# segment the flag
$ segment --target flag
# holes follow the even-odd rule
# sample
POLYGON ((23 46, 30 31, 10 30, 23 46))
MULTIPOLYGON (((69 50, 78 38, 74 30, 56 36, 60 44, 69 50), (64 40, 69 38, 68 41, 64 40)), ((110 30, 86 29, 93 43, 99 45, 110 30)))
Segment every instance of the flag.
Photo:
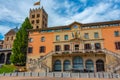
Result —
POLYGON ((37 2, 36 3, 35 1, 34 6, 39 5, 40 5, 40 1, 37 2))

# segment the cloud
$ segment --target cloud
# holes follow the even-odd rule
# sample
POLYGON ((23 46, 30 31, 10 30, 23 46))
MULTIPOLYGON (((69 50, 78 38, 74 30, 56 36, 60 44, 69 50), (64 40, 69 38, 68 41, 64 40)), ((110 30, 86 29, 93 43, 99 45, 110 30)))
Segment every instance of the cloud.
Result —
POLYGON ((0 25, 0 34, 3 35, 11 29, 11 27, 0 25))
MULTIPOLYGON (((115 20, 120 19, 120 0, 86 0, 41 0, 41 6, 44 6, 45 11, 48 13, 48 19, 49 19, 48 23, 49 25, 47 26, 52 26, 67 25, 75 21, 77 21, 83 23, 96 22, 100 21, 104 21, 115 20)), ((0 32, 3 36, 8 30, 9 29, 14 28, 16 24, 14 23, 18 23, 20 24, 24 21, 25 17, 29 16, 29 12, 30 8, 36 8, 39 6, 33 6, 34 2, 36 2, 36 0, 18 0, 20 1, 15 0, 11 0, 3 1, 5 0, 0 0, 0 10, 1 8, 0 17, 0 21, 4 20, 6 21, 6 25, 4 24, 0 24, 0 32), (7 26, 7 22, 12 22, 10 23, 7 26), (10 28, 10 24, 14 24, 11 26, 10 28), (2 29, 6 29, 5 31, 2 29)))

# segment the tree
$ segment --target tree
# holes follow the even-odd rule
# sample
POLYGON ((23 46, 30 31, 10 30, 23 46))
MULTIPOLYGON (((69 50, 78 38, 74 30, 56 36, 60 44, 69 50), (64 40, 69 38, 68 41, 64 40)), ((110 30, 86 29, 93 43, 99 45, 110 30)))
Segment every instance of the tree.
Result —
POLYGON ((16 39, 14 41, 12 51, 13 54, 12 54, 10 59, 13 64, 19 66, 25 65, 26 63, 27 48, 28 42, 28 34, 27 30, 30 29, 32 29, 32 27, 30 23, 28 18, 26 18, 22 25, 22 26, 18 31, 16 35, 16 39))

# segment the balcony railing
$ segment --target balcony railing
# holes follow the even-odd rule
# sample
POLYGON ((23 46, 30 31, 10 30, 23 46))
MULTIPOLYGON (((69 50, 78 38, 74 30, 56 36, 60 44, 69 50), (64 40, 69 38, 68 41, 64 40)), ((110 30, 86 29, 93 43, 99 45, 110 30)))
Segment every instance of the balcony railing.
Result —
POLYGON ((63 50, 57 51, 53 51, 54 53, 58 54, 67 53, 65 54, 70 53, 68 54, 77 53, 99 53, 103 52, 103 49, 80 49, 76 50, 63 50))

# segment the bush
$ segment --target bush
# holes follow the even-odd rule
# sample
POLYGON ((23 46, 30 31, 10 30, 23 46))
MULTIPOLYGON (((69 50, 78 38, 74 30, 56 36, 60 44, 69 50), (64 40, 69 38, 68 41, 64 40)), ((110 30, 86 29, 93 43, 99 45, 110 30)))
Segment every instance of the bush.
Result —
POLYGON ((8 73, 12 72, 16 70, 16 67, 13 65, 3 65, 0 69, 0 74, 3 73, 8 73))

